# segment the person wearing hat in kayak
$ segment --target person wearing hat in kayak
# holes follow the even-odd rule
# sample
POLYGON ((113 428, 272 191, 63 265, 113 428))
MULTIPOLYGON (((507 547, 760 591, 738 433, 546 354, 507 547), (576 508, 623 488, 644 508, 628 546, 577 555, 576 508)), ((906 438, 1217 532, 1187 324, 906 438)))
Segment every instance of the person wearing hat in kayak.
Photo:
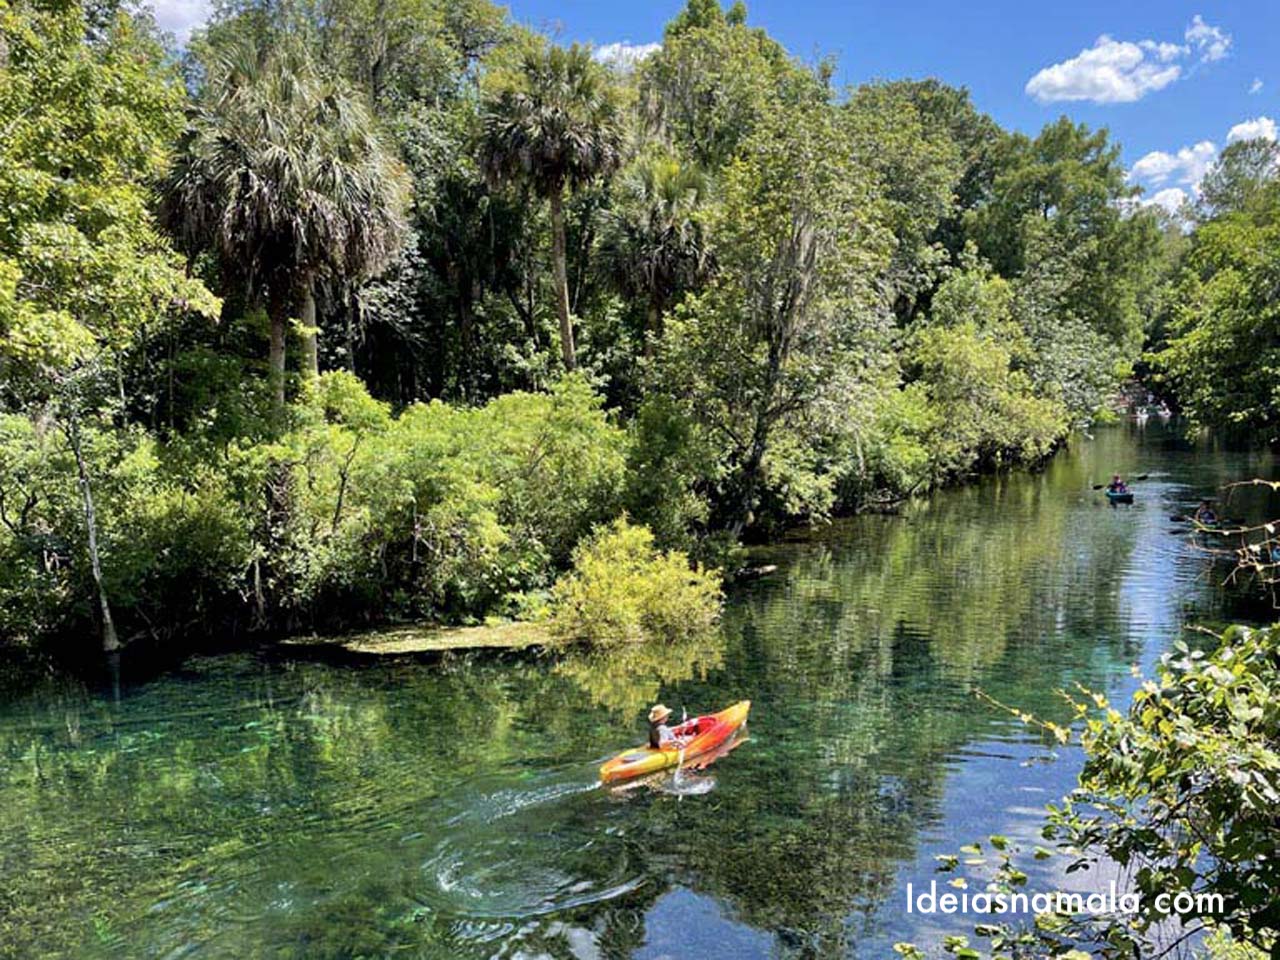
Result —
POLYGON ((649 746, 653 749, 661 749, 679 745, 681 740, 666 723, 672 712, 671 709, 660 703, 651 708, 648 715, 649 725, 649 746))

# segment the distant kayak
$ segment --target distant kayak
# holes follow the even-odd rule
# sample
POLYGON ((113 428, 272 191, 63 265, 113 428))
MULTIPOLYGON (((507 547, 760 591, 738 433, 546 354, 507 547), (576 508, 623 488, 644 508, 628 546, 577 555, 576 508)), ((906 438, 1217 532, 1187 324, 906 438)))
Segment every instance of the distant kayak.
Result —
MULTIPOLYGON (((742 700, 717 713, 694 718, 671 729, 678 736, 689 736, 683 747, 683 762, 688 763, 714 750, 724 743, 745 724, 752 701, 742 700)), ((681 763, 681 748, 672 747, 659 750, 643 746, 625 751, 603 764, 600 770, 600 780, 606 784, 657 772, 681 763)))
POLYGON ((1114 504, 1130 504, 1134 503, 1134 496, 1132 492, 1122 491, 1124 492, 1107 490, 1106 495, 1109 501, 1114 504))

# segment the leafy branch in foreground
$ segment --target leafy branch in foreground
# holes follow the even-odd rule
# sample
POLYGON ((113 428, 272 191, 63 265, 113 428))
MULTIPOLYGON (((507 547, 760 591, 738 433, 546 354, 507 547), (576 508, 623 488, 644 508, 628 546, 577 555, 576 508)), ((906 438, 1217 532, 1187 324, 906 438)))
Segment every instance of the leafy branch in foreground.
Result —
MULTIPOLYGON (((1280 625, 1262 629, 1234 626, 1219 636, 1218 648, 1206 653, 1180 641, 1163 657, 1155 678, 1144 682, 1123 714, 1103 694, 1086 691, 1087 701, 1073 701, 1087 758, 1075 791, 1049 808, 1042 834, 1070 859, 1065 871, 1119 872, 1131 897, 1127 909, 1061 913, 1038 911, 1033 926, 1009 922, 1001 912, 975 926, 975 934, 990 941, 990 957, 1086 956, 1081 947, 1100 957, 1163 957, 1204 932, 1214 932, 1217 944, 1228 936, 1239 948, 1274 952, 1280 927, 1280 864, 1275 855, 1280 846, 1280 705, 1273 693, 1280 681, 1280 625)), ((1006 839, 992 836, 990 843, 1000 854, 993 865, 976 844, 939 859, 943 873, 963 867, 980 875, 989 894, 1010 892, 1027 882, 1006 839)), ((1072 731, 982 696, 1066 744, 1072 731)), ((962 937, 950 937, 942 946, 948 952, 961 957, 984 957, 962 937)), ((906 957, 921 956, 914 944, 898 944, 895 949, 906 957)), ((973 881, 958 875, 949 884, 962 891, 973 881)), ((1037 846, 1036 859, 1053 852, 1037 846)))

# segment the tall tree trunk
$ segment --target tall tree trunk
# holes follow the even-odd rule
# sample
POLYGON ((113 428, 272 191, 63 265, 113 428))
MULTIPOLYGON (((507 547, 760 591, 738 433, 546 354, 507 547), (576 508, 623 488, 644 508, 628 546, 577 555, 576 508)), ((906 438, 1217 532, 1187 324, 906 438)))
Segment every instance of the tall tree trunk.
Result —
POLYGON ((754 522, 754 512, 763 464, 776 414, 773 408, 786 352, 785 344, 781 335, 774 335, 770 339, 765 381, 757 401, 755 422, 752 431, 751 443, 741 469, 736 510, 730 526, 730 531, 735 540, 740 539, 747 526, 754 522))
POLYGON ((566 241, 562 191, 558 189, 551 191, 550 208, 553 246, 553 268, 556 293, 556 302, 560 327, 562 355, 566 370, 571 371, 576 370, 576 356, 573 332, 570 315, 566 260, 566 241))
POLYGON ((286 330, 288 309, 286 303, 278 302, 271 305, 270 316, 269 370, 274 401, 274 411, 278 419, 283 414, 285 401, 286 330))
POLYGON ((356 375, 356 332, 358 320, 357 312, 359 308, 358 298, 355 293, 348 289, 347 291, 345 317, 346 321, 347 363, 350 374, 356 375))
POLYGON ((87 467, 84 459, 78 421, 73 414, 64 429, 76 460, 86 527, 91 571, 98 597, 100 607, 102 648, 105 653, 113 653, 121 649, 116 631, 102 574, 97 538, 96 515, 87 467))
POLYGON ((767 449, 770 426, 769 420, 764 416, 759 416, 757 421, 748 455, 741 468, 738 502, 730 527, 730 532, 734 540, 740 539, 747 526, 754 522, 754 511, 763 459, 767 449))
POLYGON ((664 298, 656 289, 651 292, 648 302, 646 313, 646 324, 644 348, 644 357, 651 358, 657 353, 657 347, 664 335, 663 311, 664 303, 664 298))
POLYGON ((303 282, 301 294, 300 321, 303 328, 302 343, 302 371, 305 379, 313 380, 319 377, 317 313, 313 281, 308 279, 303 282))

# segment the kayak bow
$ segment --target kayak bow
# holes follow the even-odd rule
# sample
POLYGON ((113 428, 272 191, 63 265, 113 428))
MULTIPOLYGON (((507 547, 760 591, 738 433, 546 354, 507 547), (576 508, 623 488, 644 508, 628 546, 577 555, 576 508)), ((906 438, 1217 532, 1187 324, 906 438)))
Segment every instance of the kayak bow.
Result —
POLYGON ((659 749, 642 746, 625 751, 603 764, 600 770, 600 780, 606 784, 649 774, 683 763, 688 763, 720 746, 742 727, 746 720, 751 704, 750 700, 742 700, 717 713, 694 718, 672 729, 678 736, 689 737, 682 745, 659 749))

